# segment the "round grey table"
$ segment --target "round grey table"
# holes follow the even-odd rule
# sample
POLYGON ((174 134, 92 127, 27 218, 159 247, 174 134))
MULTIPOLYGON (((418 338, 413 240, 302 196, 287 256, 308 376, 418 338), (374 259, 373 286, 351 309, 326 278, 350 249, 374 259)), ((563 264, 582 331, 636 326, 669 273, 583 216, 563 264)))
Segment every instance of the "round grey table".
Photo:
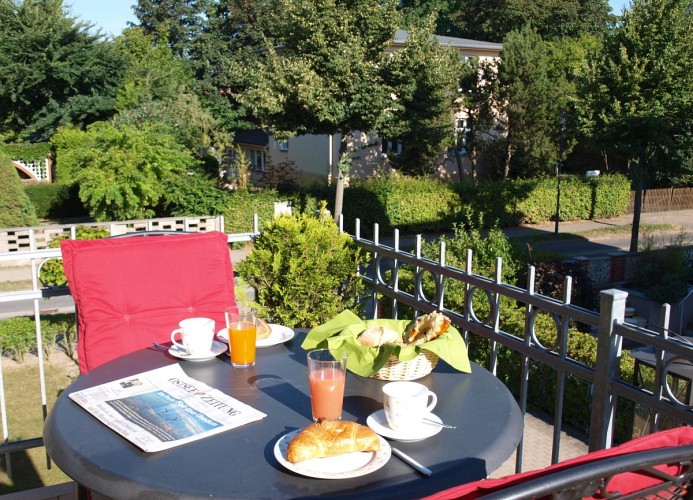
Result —
MULTIPOLYGON (((57 465, 74 480, 92 490, 112 498, 311 498, 315 497, 356 498, 417 498, 456 485, 484 478, 503 463, 514 451, 522 435, 522 418, 519 408, 508 389, 488 371, 473 363, 471 374, 457 372, 441 360, 434 372, 418 380, 439 395, 435 412, 444 422, 457 426, 418 442, 390 442, 433 471, 431 478, 421 475, 393 455, 383 468, 362 477, 333 480, 304 477, 285 469, 274 457, 273 446, 286 433, 305 426, 312 422, 305 353, 300 345, 306 333, 297 333, 296 337, 287 343, 258 350, 255 368, 233 369, 226 354, 208 361, 194 363, 182 361, 181 365, 188 375, 222 391, 267 414, 266 418, 226 432, 156 453, 144 452, 97 420, 67 397, 69 393, 177 362, 166 353, 152 348, 133 353, 109 362, 82 376, 59 397, 47 418, 44 428, 44 440, 47 451, 57 465)), ((381 389, 385 382, 348 373, 343 418, 364 424, 370 414, 382 408, 381 389)))

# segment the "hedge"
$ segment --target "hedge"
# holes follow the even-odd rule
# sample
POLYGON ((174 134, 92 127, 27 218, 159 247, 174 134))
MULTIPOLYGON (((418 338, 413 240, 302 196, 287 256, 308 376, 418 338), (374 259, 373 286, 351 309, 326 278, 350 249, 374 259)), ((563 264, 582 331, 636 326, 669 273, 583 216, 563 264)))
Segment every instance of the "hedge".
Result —
POLYGON ((240 189, 230 193, 224 213, 224 231, 228 234, 253 232, 253 216, 257 212, 260 227, 274 218, 274 202, 290 201, 295 213, 313 213, 318 207, 319 201, 309 192, 303 192, 284 194, 274 189, 252 191, 240 189))
MULTIPOLYGON (((524 223, 540 223, 555 219, 557 184, 554 178, 534 180, 503 180, 474 183, 469 182, 454 184, 428 178, 410 178, 391 176, 353 181, 345 191, 344 202, 345 229, 353 231, 353 220, 360 219, 363 230, 369 231, 376 222, 384 230, 398 229, 413 232, 433 232, 450 229, 455 222, 463 222, 465 217, 482 220, 487 228, 496 225, 503 227, 514 226, 524 223)), ((562 221, 613 217, 625 214, 630 196, 630 183, 624 175, 606 175, 594 180, 573 176, 563 177, 561 183, 561 205, 560 216, 562 221)))
POLYGON ((0 152, 4 153, 11 158, 20 160, 29 161, 45 160, 49 155, 51 151, 51 147, 50 143, 21 143, 17 144, 0 144, 0 152))
POLYGON ((59 183, 38 183, 25 186, 25 191, 36 208, 36 213, 39 218, 46 219, 56 219, 64 217, 85 216, 87 212, 79 198, 79 186, 75 184, 70 186, 59 183))
POLYGON ((428 178, 414 178, 392 176, 380 178, 371 178, 353 181, 350 187, 344 191, 344 217, 349 225, 354 219, 359 218, 363 227, 370 229, 376 222, 384 229, 398 228, 405 231, 437 231, 449 228, 457 218, 461 204, 459 195, 451 184, 428 178))
POLYGON ((0 152, 0 227, 24 227, 37 225, 38 221, 33 204, 25 192, 20 178, 9 157, 0 152))
MULTIPOLYGON (((10 357, 19 362, 23 361, 26 353, 36 353, 37 347, 35 323, 33 317, 15 317, 7 319, 0 320, 0 355, 10 357)), ((54 346, 58 346, 65 350, 68 355, 72 357, 74 349, 76 321, 74 314, 55 314, 41 317, 42 344, 44 355, 48 358, 54 346)))

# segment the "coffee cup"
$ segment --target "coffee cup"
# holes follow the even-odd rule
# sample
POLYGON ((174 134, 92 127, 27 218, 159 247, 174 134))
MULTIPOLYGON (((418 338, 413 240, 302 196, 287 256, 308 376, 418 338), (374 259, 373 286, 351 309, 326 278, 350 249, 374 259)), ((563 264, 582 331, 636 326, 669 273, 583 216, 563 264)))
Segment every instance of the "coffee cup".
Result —
POLYGON ((383 398, 385 415, 390 428, 397 431, 408 431, 414 429, 422 422, 422 418, 437 405, 437 396, 425 386, 419 383, 402 381, 388 383, 383 386, 383 398))
POLYGON ((215 330, 215 321, 209 318, 189 318, 179 322, 179 328, 175 330, 171 333, 171 340, 173 344, 190 355, 203 355, 211 351, 215 330), (181 338, 180 343, 175 339, 178 334, 181 338))

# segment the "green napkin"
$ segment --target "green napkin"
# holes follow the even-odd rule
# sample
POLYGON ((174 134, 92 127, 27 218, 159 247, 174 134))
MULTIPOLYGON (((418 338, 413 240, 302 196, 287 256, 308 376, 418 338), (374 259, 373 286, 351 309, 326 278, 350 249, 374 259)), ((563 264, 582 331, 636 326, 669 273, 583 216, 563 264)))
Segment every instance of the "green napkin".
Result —
POLYGON ((471 372, 470 366, 465 343, 458 331, 452 326, 442 335, 435 339, 418 346, 398 346, 391 344, 387 344, 378 348, 365 347, 356 338, 367 328, 371 326, 383 326, 398 332, 403 332, 411 321, 407 320, 380 319, 376 320, 363 320, 351 311, 346 310, 328 322, 312 329, 307 335, 301 347, 307 350, 318 348, 340 349, 348 352, 347 368, 352 372, 365 377, 369 377, 385 365, 392 353, 402 362, 413 360, 423 350, 427 350, 436 354, 454 368, 464 372, 471 372))

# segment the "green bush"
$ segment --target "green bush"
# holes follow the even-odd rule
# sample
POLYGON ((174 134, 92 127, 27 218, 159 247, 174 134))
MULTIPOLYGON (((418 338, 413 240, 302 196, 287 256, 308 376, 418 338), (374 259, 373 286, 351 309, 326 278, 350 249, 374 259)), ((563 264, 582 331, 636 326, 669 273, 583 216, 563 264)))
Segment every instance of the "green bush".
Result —
MULTIPOLYGON (((483 220, 486 229, 496 225, 502 227, 515 226, 521 223, 538 223, 555 219, 557 188, 556 180, 552 178, 525 180, 501 180, 476 183, 466 182, 451 184, 429 178, 393 176, 354 180, 344 194, 344 205, 345 229, 352 231, 355 218, 361 219, 362 232, 368 234, 376 222, 382 230, 398 229, 413 232, 420 232, 448 230, 456 222, 463 222, 470 212, 475 219, 483 220)), ((594 180, 575 176, 562 178, 560 220, 577 220, 624 215, 626 211, 630 195, 630 183, 624 175, 616 174, 603 176, 594 180)), ((332 193, 317 195, 319 199, 332 200, 332 193)))
MULTIPOLYGON (((630 184, 627 178, 621 174, 606 175, 593 180, 575 176, 564 176, 561 181, 560 220, 582 220, 623 215, 626 211, 630 197, 630 184)), ((538 223, 555 219, 557 195, 557 183, 555 179, 545 178, 537 181, 519 181, 523 184, 532 182, 531 190, 527 192, 525 197, 516 200, 515 204, 517 215, 521 216, 520 222, 529 223, 538 223)))
POLYGON ((268 318, 269 322, 284 324, 290 327, 313 327, 325 322, 347 308, 354 308, 364 285, 356 274, 362 256, 352 239, 346 233, 340 233, 330 217, 316 217, 304 214, 296 214, 292 216, 281 216, 267 223, 248 257, 237 265, 236 269, 243 280, 256 289, 256 299, 264 317, 268 318))
POLYGON ((657 243, 652 233, 646 232, 642 240, 638 263, 638 270, 635 274, 633 284, 636 289, 640 290, 651 299, 661 303, 676 304, 687 295, 692 276, 692 269, 686 258, 686 234, 682 231, 668 246, 664 247, 657 243))
POLYGON ((34 226, 38 225, 38 220, 33 205, 25 192, 20 178, 9 157, 0 153, 0 227, 21 227, 34 226))
POLYGON ((251 192, 243 189, 239 189, 229 194, 226 207, 224 211, 224 229, 227 234, 240 233, 247 233, 253 231, 253 216, 257 213, 261 228, 266 223, 273 219, 274 211, 274 202, 281 201, 281 197, 276 190, 271 189, 251 192))
POLYGON ((0 347, 3 355, 8 355, 18 362, 22 362, 25 355, 36 348, 35 329, 35 325, 33 319, 26 317, 15 317, 0 321, 0 347))
MULTIPOLYGON (((62 259, 51 259, 43 264, 40 271, 39 278, 46 286, 61 286, 66 284, 67 282, 64 272, 62 259)), ((76 239, 82 240, 91 239, 107 238, 110 234, 107 228, 103 227, 98 227, 78 226, 76 232, 76 239)), ((60 241, 70 238, 67 234, 62 234, 52 239, 48 246, 51 248, 56 248, 60 246, 60 241)))
POLYGON ((318 199, 309 191, 301 191, 289 194, 283 194, 275 189, 264 189, 252 191, 240 189, 229 193, 224 212, 224 229, 227 234, 253 232, 253 217, 257 212, 260 227, 274 219, 274 202, 291 201, 293 213, 300 213, 313 214, 319 208, 318 199))
MULTIPOLYGON (((589 430, 591 405, 591 387, 585 380, 572 376, 566 376, 563 412, 563 422, 585 431, 589 430)), ((551 414, 555 412, 556 391, 558 380, 556 371, 541 362, 533 361, 530 365, 527 401, 530 406, 551 414)), ((522 355, 505 348, 500 348, 498 354, 498 363, 497 376, 517 398, 520 394, 520 385, 522 378, 522 355)), ((570 328, 568 334, 567 357, 591 367, 596 366, 597 339, 591 335, 570 328)), ((525 324, 525 309, 512 303, 508 300, 503 300, 501 307, 500 329, 523 339, 525 324)), ((622 400, 617 407, 615 434, 616 440, 621 442, 630 439, 632 428, 633 402, 622 400)), ((557 341, 557 330, 554 322, 547 314, 541 313, 536 316, 535 332, 538 339, 545 348, 552 350, 557 341)), ((490 358, 490 344, 488 339, 471 335, 469 342, 470 359, 482 365, 487 365, 490 358)), ((620 378, 629 381, 633 381, 634 367, 634 359, 624 353, 621 359, 620 378)))
POLYGON ((85 216, 87 213, 79 197, 79 187, 77 184, 70 186, 58 183, 38 183, 25 186, 25 191, 31 200, 35 207, 37 216, 43 219, 56 219, 64 217, 85 216))
POLYGON ((0 144, 0 151, 12 159, 28 161, 44 161, 51 153, 51 147, 50 143, 19 143, 17 144, 0 144))
POLYGON ((165 216, 187 216, 216 215, 224 213, 227 203, 228 193, 218 187, 218 179, 201 168, 191 168, 186 172, 179 174, 173 174, 164 180, 164 185, 166 193, 163 197, 163 209, 157 212, 165 216))
MULTIPOLYGON (((16 317, 0 320, 0 355, 9 356, 18 362, 22 362, 26 354, 31 352, 35 353, 37 348, 35 320, 31 317, 16 317)), ((73 349, 75 325, 75 316, 71 314, 55 314, 41 317, 42 342, 44 355, 48 358, 55 345, 61 346, 69 355, 73 357, 73 349)))
POLYGON ((397 176, 375 177, 353 181, 344 194, 344 220, 350 225, 358 217, 361 221, 362 227, 368 232, 376 222, 384 229, 396 228, 407 231, 434 231, 448 229, 456 219, 460 206, 460 199, 452 184, 429 178, 415 178, 397 176))
MULTIPOLYGON (((496 227, 485 235, 479 230, 480 222, 474 224, 468 221, 466 229, 463 225, 456 225, 453 237, 441 238, 446 244, 446 264, 462 269, 466 269, 466 248, 473 249, 473 272, 489 278, 495 278, 496 257, 501 256, 503 263, 502 282, 514 283, 514 278, 520 270, 519 263, 505 234, 496 227)), ((563 422, 587 431, 589 426, 591 398, 590 387, 587 382, 576 377, 568 376, 566 381, 563 422)), ((554 413, 557 382, 556 372, 545 364, 535 361, 531 363, 528 402, 531 406, 549 413, 554 413)), ((472 310, 468 310, 465 300, 466 286, 459 281, 446 281, 444 307, 462 314, 466 311, 472 313, 489 327, 493 326, 490 319, 491 304, 487 295, 478 291, 473 295, 472 310)), ((500 348, 498 352, 498 366, 497 375, 517 398, 520 394, 522 355, 506 348, 500 348)), ((568 357, 592 367, 596 365, 597 339, 591 335, 570 327, 568 337, 568 357)), ((507 297, 501 297, 499 327, 503 331, 523 339, 526 323, 526 309, 507 297)), ((548 266, 539 273, 539 286, 547 296, 560 293, 565 272, 578 272, 569 265, 555 267, 548 266)), ((538 313, 534 327, 537 338, 545 348, 552 349, 557 340, 557 326, 548 314, 538 313)), ((469 335, 469 358, 482 365, 488 365, 490 357, 490 343, 488 339, 474 335, 469 335)), ((616 429, 618 439, 625 440, 631 431, 633 404, 619 401, 616 429)), ((415 284, 413 271, 404 267, 399 272, 399 289, 413 294, 415 284)), ((423 273, 423 291, 426 298, 433 300, 436 288, 433 274, 423 273)), ((621 379, 633 380, 633 359, 624 355, 621 366, 621 379)), ((424 257, 437 260, 439 249, 438 241, 423 244, 422 253, 424 257)), ((583 283, 579 275, 574 289, 585 302, 589 300, 589 282, 583 283)), ((400 304, 399 313, 404 317, 411 317, 411 309, 400 304)), ((382 301, 381 305, 387 310, 387 301, 382 301)), ((389 311, 383 309, 384 314, 388 315, 389 311)))
MULTIPOLYGON (((445 242, 445 261, 448 266, 466 270, 467 250, 472 249, 472 273, 491 279, 495 279, 497 257, 502 259, 501 281, 505 283, 513 283, 519 270, 514 250, 507 236, 496 226, 484 234, 477 224, 468 219, 467 224, 455 224, 453 236, 449 237, 443 236, 437 241, 430 241, 422 243, 422 256, 431 260, 438 261, 440 242, 445 242)), ((465 302, 466 284, 456 280, 448 280, 445 284, 444 306, 459 312, 465 310, 465 302)), ((414 270, 406 266, 401 266, 398 277, 398 288, 402 291, 415 295, 416 279, 414 270)), ((434 300, 437 287, 434 277, 431 273, 423 273, 422 290, 426 299, 434 300)), ((398 313, 406 317, 413 317, 413 309, 400 304, 398 313)), ((481 317, 488 312, 488 303, 486 295, 480 293, 477 298, 486 305, 481 317)), ((385 309, 381 311, 388 316, 387 305, 381 304, 385 309)), ((385 280, 390 278, 387 274, 385 280)))

